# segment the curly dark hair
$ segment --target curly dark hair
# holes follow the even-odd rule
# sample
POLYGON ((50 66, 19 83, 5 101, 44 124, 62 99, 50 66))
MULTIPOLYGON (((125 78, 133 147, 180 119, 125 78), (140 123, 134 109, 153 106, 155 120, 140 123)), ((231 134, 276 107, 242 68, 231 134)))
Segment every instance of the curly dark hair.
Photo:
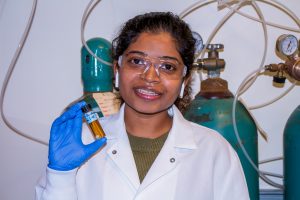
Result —
MULTIPOLYGON (((154 33, 167 32, 173 37, 176 42, 177 49, 182 59, 184 64, 187 68, 187 72, 186 77, 190 76, 190 73, 194 59, 195 44, 195 40, 193 37, 192 32, 188 24, 181 19, 176 15, 170 12, 151 12, 145 14, 139 15, 127 21, 121 29, 119 35, 114 39, 112 43, 113 47, 113 53, 112 58, 117 61, 120 55, 121 56, 131 43, 135 41, 140 34, 145 32, 150 33, 154 33)), ((178 108, 183 111, 185 107, 190 101, 190 87, 186 87, 184 98, 180 99, 177 99, 175 103, 178 108)))

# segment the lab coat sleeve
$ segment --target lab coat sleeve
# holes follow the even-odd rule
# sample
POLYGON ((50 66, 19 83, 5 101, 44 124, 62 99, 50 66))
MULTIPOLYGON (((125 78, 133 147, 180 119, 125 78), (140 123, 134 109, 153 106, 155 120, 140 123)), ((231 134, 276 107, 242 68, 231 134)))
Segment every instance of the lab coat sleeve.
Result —
POLYGON ((223 157, 218 161, 221 161, 221 163, 216 163, 215 167, 219 169, 215 170, 216 174, 214 175, 214 179, 215 179, 214 183, 219 185, 218 186, 214 188, 218 188, 220 190, 214 192, 216 199, 245 200, 250 200, 247 185, 242 166, 241 165, 240 161, 236 153, 232 148, 228 148, 226 153, 224 154, 228 155, 223 157))
POLYGON ((77 200, 76 185, 76 174, 78 169, 76 169, 68 171, 58 171, 47 168, 45 176, 42 176, 42 177, 39 181, 38 185, 36 187, 36 194, 35 199, 38 200, 77 200))

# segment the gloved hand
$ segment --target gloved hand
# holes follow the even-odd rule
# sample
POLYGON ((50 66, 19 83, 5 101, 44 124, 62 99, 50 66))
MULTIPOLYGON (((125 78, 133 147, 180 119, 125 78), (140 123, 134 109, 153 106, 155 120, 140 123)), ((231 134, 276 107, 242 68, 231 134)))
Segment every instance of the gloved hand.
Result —
POLYGON ((106 137, 97 140, 92 143, 87 145, 83 144, 81 139, 82 125, 82 115, 81 107, 85 105, 85 102, 79 102, 69 108, 69 109, 53 122, 50 133, 49 150, 48 158, 49 162, 48 167, 55 170, 64 171, 71 170, 76 168, 80 166, 96 152, 100 148, 106 143, 106 137))

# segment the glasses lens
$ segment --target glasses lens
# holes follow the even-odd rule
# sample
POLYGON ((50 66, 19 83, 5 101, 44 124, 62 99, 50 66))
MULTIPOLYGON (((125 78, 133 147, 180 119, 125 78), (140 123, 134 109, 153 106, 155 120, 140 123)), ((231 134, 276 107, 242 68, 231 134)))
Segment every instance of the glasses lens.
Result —
POLYGON ((148 64, 147 63, 144 57, 142 56, 132 54, 128 54, 130 55, 122 56, 122 59, 121 66, 125 68, 123 69, 130 70, 137 73, 142 72, 144 71, 148 64))
POLYGON ((162 76, 167 77, 173 79, 175 79, 182 78, 183 72, 183 66, 179 64, 176 60, 166 59, 168 60, 163 59, 165 60, 160 60, 160 62, 155 65, 158 69, 161 75, 162 76))

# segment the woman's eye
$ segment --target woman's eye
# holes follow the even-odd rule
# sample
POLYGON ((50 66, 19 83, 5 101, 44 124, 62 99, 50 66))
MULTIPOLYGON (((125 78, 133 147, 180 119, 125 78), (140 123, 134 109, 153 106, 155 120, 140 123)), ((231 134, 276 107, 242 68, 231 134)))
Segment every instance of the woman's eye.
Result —
POLYGON ((165 71, 168 72, 175 72, 176 68, 176 66, 172 64, 168 63, 162 63, 160 68, 165 71))
POLYGON ((135 65, 143 65, 144 64, 144 60, 142 59, 137 58, 133 58, 129 60, 130 62, 131 63, 135 65))

